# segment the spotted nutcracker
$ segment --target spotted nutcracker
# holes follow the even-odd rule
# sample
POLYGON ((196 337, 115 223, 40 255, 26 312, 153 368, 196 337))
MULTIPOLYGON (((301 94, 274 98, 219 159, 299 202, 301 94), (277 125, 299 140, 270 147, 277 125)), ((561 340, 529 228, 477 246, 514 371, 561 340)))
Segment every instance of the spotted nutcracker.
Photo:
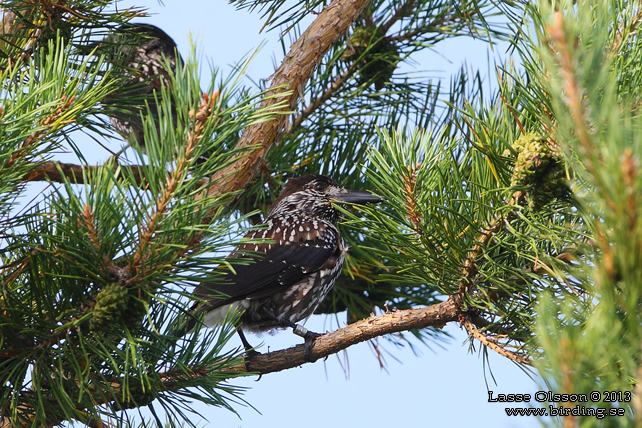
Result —
POLYGON ((171 72, 175 71, 177 61, 183 61, 177 50, 177 46, 173 39, 158 27, 149 24, 135 23, 129 23, 123 25, 105 39, 106 49, 110 54, 110 60, 122 79, 127 83, 121 92, 109 101, 118 107, 109 112, 111 124, 127 139, 134 137, 144 150, 145 144, 141 114, 146 115, 149 111, 154 119, 158 131, 159 122, 157 105, 154 96, 160 97, 162 86, 167 86, 170 81, 170 74, 164 65, 169 65, 171 72))
POLYGON ((382 200, 369 192, 346 190, 335 181, 319 174, 290 179, 270 208, 263 228, 249 232, 245 238, 270 240, 270 243, 254 244, 249 243, 239 246, 235 252, 251 262, 247 264, 233 265, 234 272, 228 269, 219 281, 199 285, 192 294, 198 301, 190 308, 194 317, 189 320, 186 331, 194 328, 198 314, 206 312, 203 325, 211 327, 222 323, 229 311, 244 311, 240 317, 238 332, 247 351, 251 349, 242 331, 260 332, 289 327, 294 328, 294 333, 305 338, 305 357, 309 360, 310 345, 318 335, 295 323, 308 319, 332 288, 341 271, 346 253, 348 249, 336 226, 341 214, 333 207, 332 202, 377 203, 382 200))

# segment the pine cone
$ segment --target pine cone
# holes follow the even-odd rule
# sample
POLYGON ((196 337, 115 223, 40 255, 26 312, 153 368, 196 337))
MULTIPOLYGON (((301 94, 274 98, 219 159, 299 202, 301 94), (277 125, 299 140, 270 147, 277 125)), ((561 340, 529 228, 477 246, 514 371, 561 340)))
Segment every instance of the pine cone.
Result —
POLYGON ((392 77, 400 59, 396 45, 385 38, 385 34, 382 33, 380 28, 369 26, 356 28, 350 39, 350 43, 352 46, 352 51, 344 55, 344 59, 351 61, 359 61, 360 69, 360 75, 359 84, 369 84, 374 82, 376 90, 380 90, 392 77))
MULTIPOLYGON (((567 197, 569 193, 563 154, 562 150, 557 144, 534 133, 530 133, 521 137, 513 143, 512 148, 518 153, 511 179, 511 186, 529 187, 529 205, 533 208, 538 209, 555 198, 567 197)), ((508 150, 503 155, 509 155, 508 150)))
POLYGON ((98 294, 96 298, 96 304, 93 311, 93 315, 90 321, 90 329, 93 331, 101 331, 108 327, 113 327, 116 325, 121 325, 123 314, 128 305, 129 296, 127 288, 117 283, 110 283, 103 288, 98 294))

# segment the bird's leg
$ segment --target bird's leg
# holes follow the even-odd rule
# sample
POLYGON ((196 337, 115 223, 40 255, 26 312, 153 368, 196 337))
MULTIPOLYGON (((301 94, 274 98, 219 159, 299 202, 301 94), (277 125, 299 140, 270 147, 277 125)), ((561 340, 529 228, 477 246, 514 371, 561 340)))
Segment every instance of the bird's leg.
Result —
POLYGON ((305 360, 311 363, 315 362, 316 360, 311 358, 310 353, 312 345, 317 337, 322 336, 322 334, 316 333, 308 330, 304 327, 289 320, 283 320, 281 321, 284 325, 293 329, 293 333, 299 336, 304 338, 304 356, 305 360))
POLYGON ((249 356, 259 355, 260 353, 253 348, 249 343, 246 338, 241 328, 240 327, 236 330, 240 338, 245 350, 245 353, 249 356))
POLYGON ((308 330, 304 327, 298 324, 297 324, 286 318, 281 318, 275 315, 274 307, 265 308, 265 313, 284 327, 289 327, 293 329, 293 333, 304 338, 304 357, 306 361, 312 363, 317 361, 311 358, 310 353, 312 345, 317 337, 322 336, 322 334, 316 333, 308 330))
POLYGON ((245 365, 246 371, 250 371, 249 368, 249 359, 256 356, 261 354, 253 348, 249 343, 246 338, 241 328, 237 328, 237 332, 240 338, 245 350, 245 365))

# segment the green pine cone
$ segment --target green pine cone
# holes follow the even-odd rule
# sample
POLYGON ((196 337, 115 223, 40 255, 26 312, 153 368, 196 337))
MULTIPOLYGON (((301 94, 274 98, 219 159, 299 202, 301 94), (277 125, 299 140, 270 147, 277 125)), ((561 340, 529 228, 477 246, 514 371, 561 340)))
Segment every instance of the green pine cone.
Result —
POLYGON ((567 179, 566 172, 563 162, 551 162, 548 168, 542 175, 538 184, 533 187, 530 195, 529 206, 535 209, 539 209, 549 202, 555 199, 564 199, 570 197, 570 190, 567 179))
POLYGON ((395 44, 385 39, 384 35, 378 27, 367 26, 365 27, 357 27, 350 38, 350 43, 353 49, 351 52, 344 55, 344 59, 351 61, 360 61, 360 75, 359 84, 374 83, 377 90, 380 90, 392 77, 400 60, 398 50, 395 44))
POLYGON ((90 321, 90 329, 93 331, 99 331, 108 327, 112 327, 116 324, 119 325, 122 319, 123 313, 127 307, 129 298, 127 288, 117 283, 112 283, 105 286, 98 294, 96 298, 96 303, 93 311, 93 315, 90 321))
MULTIPOLYGON (((512 147, 517 153, 517 159, 514 166, 511 181, 511 186, 530 187, 529 196, 529 205, 534 208, 538 208, 555 198, 560 198, 568 195, 569 190, 566 180, 566 174, 562 149, 554 143, 534 133, 528 133, 514 142, 512 147)), ((509 155, 506 151, 503 155, 509 155)))

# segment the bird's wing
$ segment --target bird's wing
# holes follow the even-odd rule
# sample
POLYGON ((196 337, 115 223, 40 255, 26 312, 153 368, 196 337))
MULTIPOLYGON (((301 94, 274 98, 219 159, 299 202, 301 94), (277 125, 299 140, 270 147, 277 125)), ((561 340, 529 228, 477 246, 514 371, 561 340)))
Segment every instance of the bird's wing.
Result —
POLYGON ((289 229, 272 227, 268 230, 251 231, 246 237, 251 238, 265 238, 276 241, 272 244, 243 244, 238 250, 264 252, 264 256, 257 255, 242 257, 250 260, 249 264, 233 266, 235 273, 228 269, 220 281, 200 284, 193 292, 203 303, 194 303, 193 310, 202 311, 209 311, 236 301, 247 299, 260 299, 293 285, 311 273, 319 270, 336 251, 339 239, 336 231, 321 224, 316 225, 321 234, 304 233, 313 228, 313 224, 302 223, 303 233, 299 232, 297 240, 290 241, 289 229))

